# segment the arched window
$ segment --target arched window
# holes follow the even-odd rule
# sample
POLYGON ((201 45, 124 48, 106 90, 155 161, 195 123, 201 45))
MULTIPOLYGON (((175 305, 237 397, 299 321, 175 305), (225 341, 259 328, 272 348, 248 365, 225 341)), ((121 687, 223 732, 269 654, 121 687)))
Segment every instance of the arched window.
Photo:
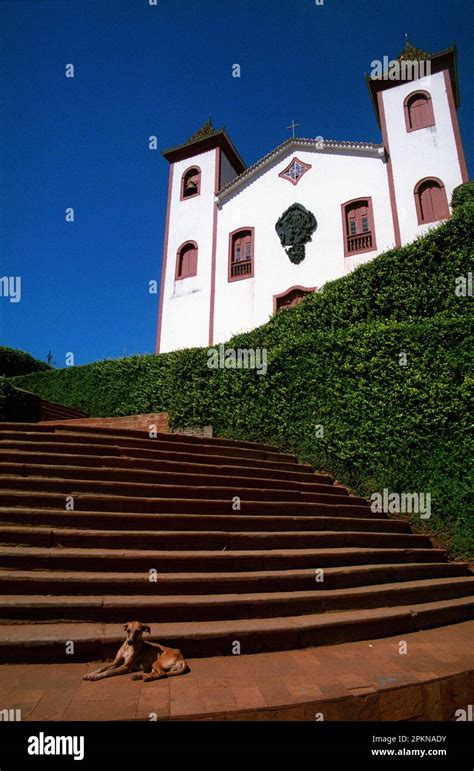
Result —
POLYGON ((254 273, 254 228, 244 228, 230 234, 229 241, 229 272, 228 277, 229 281, 238 280, 252 277, 254 273))
POLYGON ((197 274, 197 269, 198 247, 195 241, 188 241, 181 246, 177 252, 176 269, 175 278, 178 280, 198 275, 197 274))
POLYGON ((181 184, 181 199, 184 199, 196 196, 200 194, 201 175, 201 171, 199 167, 193 166, 183 173, 181 184))
POLYGON ((342 205, 342 211, 344 238, 344 253, 346 257, 356 253, 371 251, 376 249, 376 242, 372 206, 372 200, 370 197, 350 201, 342 205))
POLYGON ((404 107, 406 127, 408 132, 435 125, 434 115, 431 97, 427 91, 418 91, 407 96, 404 102, 404 107))
POLYGON ((301 286, 294 286, 282 293, 273 297, 273 302, 274 312, 278 312, 280 310, 294 307, 300 303, 307 295, 315 291, 315 287, 309 288, 301 286))
POLYGON ((418 219, 418 224, 423 224, 446 219, 450 216, 448 201, 444 185, 440 179, 436 178, 426 178, 419 181, 415 188, 414 193, 418 219))

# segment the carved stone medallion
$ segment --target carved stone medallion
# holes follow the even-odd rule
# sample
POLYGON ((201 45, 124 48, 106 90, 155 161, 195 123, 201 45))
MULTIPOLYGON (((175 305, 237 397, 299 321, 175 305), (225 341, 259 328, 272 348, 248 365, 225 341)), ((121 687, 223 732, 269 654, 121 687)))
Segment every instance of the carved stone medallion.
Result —
POLYGON ((280 217, 275 226, 276 231, 284 248, 291 262, 298 265, 305 257, 305 244, 311 240, 312 233, 317 229, 317 222, 315 216, 303 206, 301 204, 295 203, 288 208, 280 217))

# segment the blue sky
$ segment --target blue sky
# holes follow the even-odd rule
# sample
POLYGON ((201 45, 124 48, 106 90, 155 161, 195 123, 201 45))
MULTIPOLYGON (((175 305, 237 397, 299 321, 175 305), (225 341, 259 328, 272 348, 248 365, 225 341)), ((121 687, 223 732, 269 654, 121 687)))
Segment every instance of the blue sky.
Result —
POLYGON ((211 115, 216 127, 224 124, 239 152, 249 165, 289 136, 286 126, 295 118, 300 136, 381 141, 364 79, 372 60, 398 56, 407 32, 411 42, 433 53, 457 42, 461 92, 460 125, 470 174, 474 165, 474 86, 470 71, 474 57, 474 5, 467 0, 326 0, 318 7, 314 0, 162 0, 152 7, 147 0, 9 0, 0 3, 0 59, 2 86, 0 137, 0 275, 22 276, 22 301, 15 304, 0 296, 0 344, 24 349, 43 359, 51 349, 57 366, 64 366, 66 352, 74 352, 75 364, 154 350, 159 297, 148 294, 148 281, 160 279, 168 167, 160 153, 148 150, 148 136, 157 135, 160 150, 181 143, 211 115), (65 222, 66 207, 75 207, 75 223, 65 222), (67 63, 75 64, 75 78, 64 77, 67 63), (232 64, 241 64, 241 79, 232 78, 232 64))

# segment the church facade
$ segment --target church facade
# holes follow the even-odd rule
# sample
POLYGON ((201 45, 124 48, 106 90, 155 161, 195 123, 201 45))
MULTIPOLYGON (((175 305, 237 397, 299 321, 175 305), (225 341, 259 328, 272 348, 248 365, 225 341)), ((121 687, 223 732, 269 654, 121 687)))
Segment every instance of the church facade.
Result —
POLYGON ((385 250, 408 243, 449 216, 452 190, 468 179, 457 118, 459 99, 455 46, 437 54, 428 54, 407 44, 397 61, 401 66, 366 78, 382 136, 381 144, 310 138, 290 138, 248 168, 224 129, 216 130, 209 121, 184 144, 163 152, 170 165, 157 340, 157 352, 217 344, 266 322, 271 315, 297 303, 309 292, 317 291, 328 281, 341 277, 385 250))

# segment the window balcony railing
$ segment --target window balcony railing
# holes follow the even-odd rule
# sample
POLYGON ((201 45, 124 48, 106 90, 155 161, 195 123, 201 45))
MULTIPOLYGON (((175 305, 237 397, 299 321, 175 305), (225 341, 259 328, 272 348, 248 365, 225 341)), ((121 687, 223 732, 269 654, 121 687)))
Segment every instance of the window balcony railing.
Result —
POLYGON ((350 254, 371 249, 373 241, 371 232, 367 231, 366 233, 353 235, 347 237, 347 250, 348 254, 350 254))
POLYGON ((231 278, 238 277, 252 274, 252 260, 244 260, 246 261, 233 262, 231 265, 231 278))

